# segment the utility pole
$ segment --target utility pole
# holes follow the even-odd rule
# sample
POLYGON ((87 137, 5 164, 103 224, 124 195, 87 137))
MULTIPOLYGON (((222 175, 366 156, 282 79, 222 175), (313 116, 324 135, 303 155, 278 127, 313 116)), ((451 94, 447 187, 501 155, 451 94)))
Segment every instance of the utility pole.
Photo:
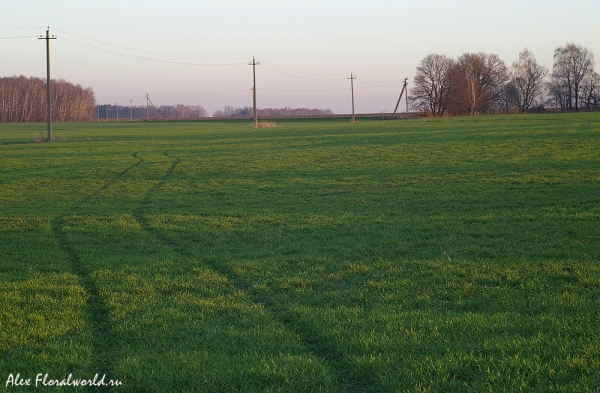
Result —
POLYGON ((37 39, 46 39, 47 75, 47 125, 48 136, 47 138, 49 142, 53 140, 52 134, 51 115, 51 92, 50 81, 51 83, 50 76, 50 40, 57 38, 54 36, 50 37, 49 26, 46 32, 46 37, 41 36, 37 39))
POLYGON ((405 97, 406 103, 406 116, 408 117, 409 106, 408 103, 408 88, 407 86, 408 78, 405 78, 404 82, 404 86, 406 90, 406 99, 405 97))
POLYGON ((403 87, 396 105, 391 117, 389 118, 393 119, 394 118, 397 111, 403 95, 406 90, 406 112, 408 115, 408 91, 407 84, 408 78, 405 78, 404 82, 403 83, 403 87))
POLYGON ((148 117, 148 102, 154 109, 159 119, 164 120, 161 114, 160 113, 149 98, 148 92, 147 94, 146 92, 147 104, 147 119, 148 117))
POLYGON ((120 121, 119 120, 119 106, 117 101, 116 106, 116 122, 120 121))
POLYGON ((109 105, 106 105, 105 108, 106 114, 105 112, 106 116, 106 121, 108 124, 109 120, 109 105))
POLYGON ((357 78, 356 77, 355 78, 351 72, 351 77, 349 78, 347 78, 351 80, 352 104, 352 115, 351 122, 355 122, 356 121, 355 116, 355 112, 354 97, 353 80, 357 78))
POLYGON ((253 91, 253 127, 256 128, 258 127, 257 116, 257 110, 256 89, 256 65, 257 65, 261 64, 256 62, 254 56, 252 62, 248 64, 253 66, 253 80, 254 84, 253 91))
POLYGON ((132 121, 132 101, 134 100, 130 99, 130 121, 132 121))

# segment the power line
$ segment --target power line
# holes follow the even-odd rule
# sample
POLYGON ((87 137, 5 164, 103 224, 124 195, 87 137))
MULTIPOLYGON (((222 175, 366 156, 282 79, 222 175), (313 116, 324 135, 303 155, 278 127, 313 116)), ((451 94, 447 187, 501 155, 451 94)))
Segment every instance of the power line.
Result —
POLYGON ((264 68, 271 71, 272 72, 291 77, 295 78, 308 80, 327 81, 338 81, 343 79, 343 77, 337 77, 333 78, 329 77, 311 77, 302 75, 298 75, 292 72, 291 72, 284 70, 283 71, 279 69, 265 65, 264 68))
POLYGON ((233 89, 228 89, 212 91, 202 92, 177 93, 153 93, 153 95, 160 96, 207 96, 216 95, 229 94, 241 92, 245 92, 249 89, 245 88, 231 88, 233 89))
POLYGON ((374 82, 361 78, 362 83, 371 86, 384 89, 389 88, 393 88, 395 89, 399 83, 402 83, 402 81, 376 82, 374 82))
POLYGON ((87 49, 100 52, 114 55, 124 57, 141 60, 162 63, 182 65, 199 66, 227 66, 242 65, 246 63, 201 63, 185 62, 165 60, 157 59, 124 53, 108 49, 102 48, 68 39, 64 39, 60 41, 68 44, 87 49))
POLYGON ((318 92, 339 91, 344 91, 348 88, 346 87, 342 88, 335 88, 313 89, 303 89, 297 88, 299 89, 283 88, 262 88, 262 90, 269 91, 291 92, 318 92))
POLYGON ((35 27, 0 27, 0 30, 28 30, 44 28, 46 27, 42 26, 37 26, 35 27))
POLYGON ((36 35, 30 35, 26 36, 20 36, 4 37, 0 37, 0 39, 4 40, 13 39, 33 38, 38 37, 37 35, 36 35))
POLYGON ((370 78, 361 77, 361 80, 376 84, 396 84, 403 83, 403 80, 401 79, 387 80, 383 81, 379 80, 379 81, 368 79, 370 78))
MULTIPOLYGON (((294 93, 311 92, 325 92, 346 91, 347 87, 339 85, 329 87, 325 86, 321 87, 317 86, 279 87, 281 86, 267 86, 261 87, 261 91, 286 92, 294 93)), ((153 96, 166 97, 172 96, 177 97, 185 96, 188 97, 200 97, 222 95, 232 94, 246 92, 247 88, 240 87, 228 89, 207 91, 203 92, 189 92, 185 93, 163 92, 153 93, 153 96)), ((356 85, 356 82, 353 90, 368 90, 373 87, 356 85)), ((386 87, 384 88, 392 88, 392 86, 386 87)))
MULTIPOLYGON (((340 91, 345 91, 348 87, 325 87, 321 88, 315 87, 309 87, 305 88, 301 87, 296 88, 278 87, 262 87, 261 90, 270 91, 295 92, 317 92, 340 91)), ((354 87, 355 90, 366 90, 373 89, 373 87, 367 86, 361 86, 359 85, 354 87)), ((387 86, 384 88, 392 88, 392 86, 388 87, 387 86)), ((381 86, 377 88, 382 88, 381 86)))
MULTIPOLYGON (((164 57, 197 60, 213 60, 217 61, 230 60, 240 60, 245 57, 225 58, 218 58, 196 57, 172 55, 136 49, 109 43, 85 37, 64 31, 57 29, 56 30, 69 35, 86 40, 105 45, 117 48, 135 52, 147 54, 164 57)), ((80 45, 89 49, 95 49, 100 51, 104 51, 115 54, 120 53, 106 49, 93 46, 92 45, 71 40, 67 40, 71 43, 80 45)), ((195 63, 189 63, 173 62, 179 64, 208 65, 238 65, 244 63, 229 63, 225 64, 209 63, 205 64, 195 63)), ((154 60, 159 61, 168 62, 164 60, 154 60)), ((132 56, 134 55, 122 54, 128 56, 132 56)))
POLYGON ((336 80, 343 79, 345 76, 341 74, 323 74, 309 73, 295 70, 281 66, 275 64, 264 60, 265 59, 259 59, 263 64, 263 65, 267 64, 267 66, 273 67, 279 69, 289 72, 299 74, 307 75, 316 77, 329 78, 334 78, 331 80, 336 80))

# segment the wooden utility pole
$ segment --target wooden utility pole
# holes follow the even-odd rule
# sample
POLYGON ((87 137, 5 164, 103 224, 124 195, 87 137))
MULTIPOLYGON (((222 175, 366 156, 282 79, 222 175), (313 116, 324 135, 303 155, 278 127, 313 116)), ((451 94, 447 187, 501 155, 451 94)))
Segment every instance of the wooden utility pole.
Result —
POLYGON ((261 64, 256 62, 254 56, 252 62, 248 64, 253 66, 253 127, 256 128, 258 127, 257 114, 257 101, 256 96, 257 98, 256 87, 256 65, 257 65, 261 64))
POLYGON ((130 121, 132 121, 132 101, 134 100, 130 99, 130 121))
POLYGON ((57 38, 54 36, 50 37, 49 26, 46 32, 46 37, 41 36, 37 39, 46 39, 47 75, 47 129, 48 135, 47 140, 52 142, 53 138, 52 136, 51 113, 51 89, 50 82, 51 84, 50 69, 50 40, 57 38))
POLYGON ((147 94, 146 92, 147 100, 147 118, 148 116, 148 102, 154 109, 159 119, 163 120, 163 118, 159 111, 157 109, 149 98, 148 92, 147 94))
POLYGON ((117 101, 116 106, 116 122, 120 121, 119 120, 119 105, 117 101))
POLYGON ((355 78, 351 72, 351 77, 349 78, 347 78, 351 80, 352 104, 352 115, 351 122, 355 122, 355 112, 354 97, 353 80, 357 78, 356 77, 355 78))
POLYGON ((406 104, 406 113, 408 117, 409 106, 408 101, 408 90, 407 83, 408 79, 406 77, 404 81, 404 85, 406 92, 406 98, 405 96, 406 104))
POLYGON ((392 119, 394 118, 398 108, 401 101, 401 99, 405 91, 406 91, 406 113, 408 113, 408 94, 407 83, 408 79, 406 78, 405 78, 401 92, 397 103, 391 117, 392 119))

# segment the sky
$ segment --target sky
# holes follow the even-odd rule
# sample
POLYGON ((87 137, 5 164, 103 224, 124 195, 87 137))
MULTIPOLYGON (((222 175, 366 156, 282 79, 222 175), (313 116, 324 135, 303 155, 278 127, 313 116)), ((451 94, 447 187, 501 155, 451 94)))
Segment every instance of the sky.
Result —
POLYGON ((351 113, 350 74, 354 76, 355 109, 357 113, 393 112, 406 77, 410 87, 420 60, 432 52, 455 58, 466 52, 497 53, 509 67, 527 47, 539 62, 552 70, 554 49, 571 42, 581 45, 600 57, 600 37, 597 26, 600 13, 600 0, 425 0, 419 1, 357 0, 224 0, 216 1, 194 0, 144 1, 0 0, 0 77, 18 75, 46 78, 45 41, 37 38, 49 29, 56 39, 51 41, 51 77, 93 88, 98 104, 146 105, 146 92, 155 105, 201 105, 211 114, 227 105, 238 107, 252 106, 253 67, 248 64, 256 57, 257 104, 259 108, 300 107, 330 109, 335 113, 351 113))

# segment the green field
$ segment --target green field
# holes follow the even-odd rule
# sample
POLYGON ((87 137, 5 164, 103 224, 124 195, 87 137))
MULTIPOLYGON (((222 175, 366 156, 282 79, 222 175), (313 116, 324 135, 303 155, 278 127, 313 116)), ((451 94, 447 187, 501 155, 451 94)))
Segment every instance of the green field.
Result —
POLYGON ((46 125, 0 125, 0 392, 84 391, 80 388, 34 385, 37 374, 48 374, 48 380, 92 379, 95 374, 123 382, 118 392, 600 392, 600 114, 555 114, 382 121, 363 119, 353 125, 346 120, 277 120, 278 128, 252 129, 249 122, 159 122, 54 124, 54 143, 30 143, 46 125), (13 384, 17 373, 32 386, 13 384))

